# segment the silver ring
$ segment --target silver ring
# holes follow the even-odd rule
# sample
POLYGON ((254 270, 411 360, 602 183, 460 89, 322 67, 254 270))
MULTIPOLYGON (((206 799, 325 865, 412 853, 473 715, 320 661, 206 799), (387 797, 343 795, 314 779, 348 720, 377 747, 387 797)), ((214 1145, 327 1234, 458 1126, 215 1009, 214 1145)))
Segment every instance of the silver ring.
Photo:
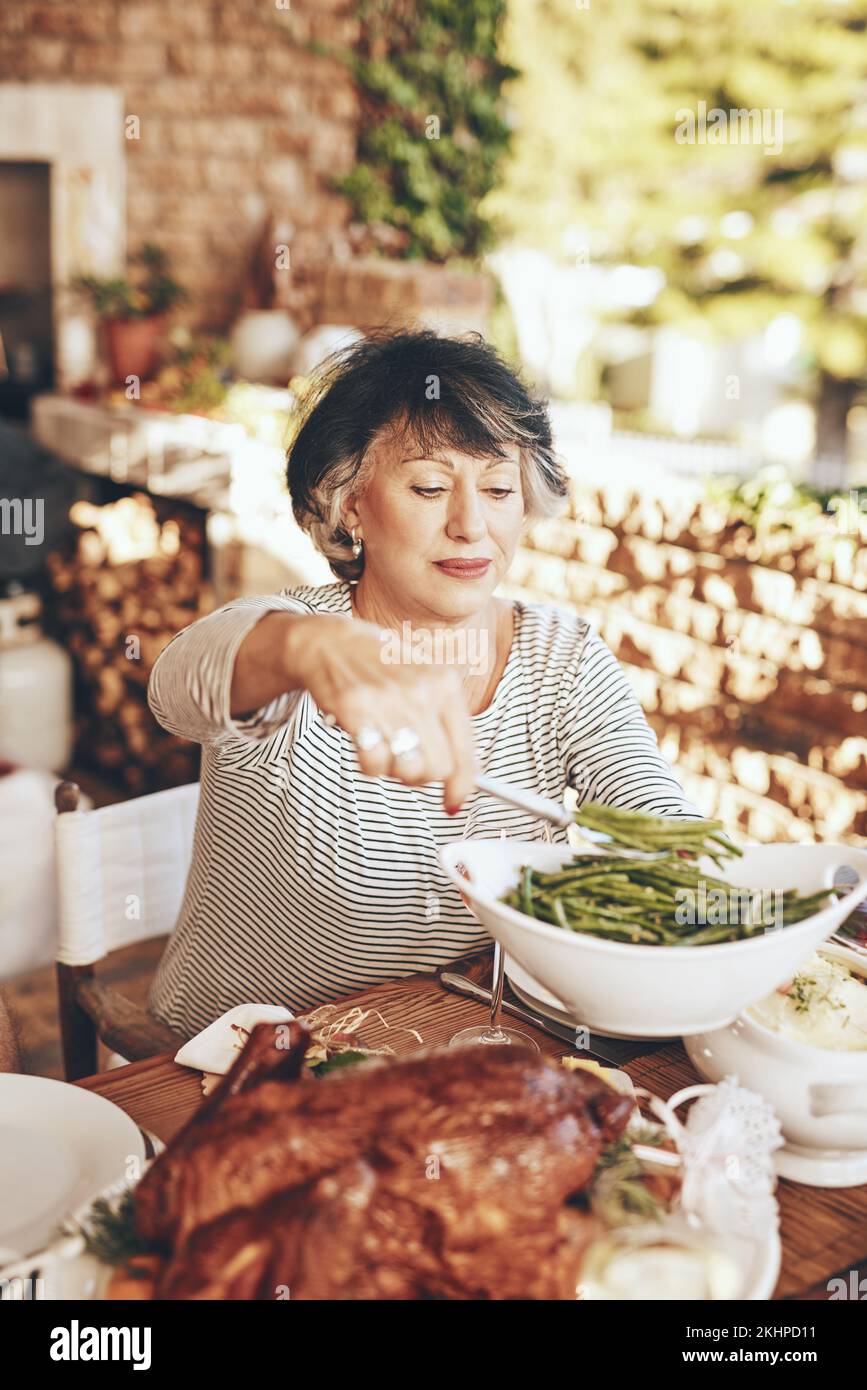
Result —
POLYGON ((411 755, 419 749, 421 742, 419 734, 413 729, 409 727, 402 727, 396 731, 389 740, 389 747, 392 754, 395 759, 411 755))
POLYGON ((355 737, 355 743, 359 750, 364 751, 369 751, 376 747, 383 742, 383 734, 377 727, 370 725, 366 725, 361 727, 355 737))

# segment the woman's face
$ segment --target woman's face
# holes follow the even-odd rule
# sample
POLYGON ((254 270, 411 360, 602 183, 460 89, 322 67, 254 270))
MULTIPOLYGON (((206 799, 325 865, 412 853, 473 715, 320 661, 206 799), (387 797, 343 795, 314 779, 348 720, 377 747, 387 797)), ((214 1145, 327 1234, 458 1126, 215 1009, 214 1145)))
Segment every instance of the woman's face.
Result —
POLYGON ((368 456, 373 470, 363 494, 346 514, 349 527, 356 526, 364 545, 365 581, 398 612, 434 614, 444 619, 457 620, 471 616, 482 608, 510 566, 525 522, 518 446, 510 448, 507 459, 476 458, 448 448, 424 456, 415 444, 392 437, 375 441, 368 456))

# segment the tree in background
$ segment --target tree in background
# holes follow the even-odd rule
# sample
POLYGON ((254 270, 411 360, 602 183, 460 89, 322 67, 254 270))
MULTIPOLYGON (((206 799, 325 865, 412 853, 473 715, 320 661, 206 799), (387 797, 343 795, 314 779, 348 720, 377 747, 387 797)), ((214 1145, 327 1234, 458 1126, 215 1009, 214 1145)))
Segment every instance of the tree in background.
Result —
POLYGON ((658 266, 667 285, 651 307, 631 315, 631 322, 670 323, 701 335, 737 337, 759 331, 780 313, 795 314, 803 326, 804 362, 815 373, 820 452, 842 452, 848 408, 867 381, 867 3, 863 0, 679 0, 590 0, 586 9, 571 0, 511 0, 502 53, 522 71, 507 89, 514 116, 513 154, 503 187, 487 203, 516 239, 567 257, 658 266), (770 136, 774 111, 782 111, 783 140, 779 149, 753 125, 753 140, 737 142, 729 121, 727 142, 715 143, 707 125, 705 142, 680 142, 675 136, 685 111, 699 112, 702 101, 706 110, 766 112, 770 136))

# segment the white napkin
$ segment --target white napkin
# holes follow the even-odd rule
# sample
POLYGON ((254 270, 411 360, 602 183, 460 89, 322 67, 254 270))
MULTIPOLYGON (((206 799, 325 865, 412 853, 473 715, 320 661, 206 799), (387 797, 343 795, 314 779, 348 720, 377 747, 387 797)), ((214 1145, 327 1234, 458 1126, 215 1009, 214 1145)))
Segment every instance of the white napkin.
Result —
POLYGON ((211 1024, 184 1044, 173 1058, 178 1064, 209 1073, 222 1075, 228 1072, 245 1044, 250 1032, 260 1022, 278 1023, 291 1021, 294 1015, 285 1008, 260 1004, 243 1004, 230 1009, 211 1024))

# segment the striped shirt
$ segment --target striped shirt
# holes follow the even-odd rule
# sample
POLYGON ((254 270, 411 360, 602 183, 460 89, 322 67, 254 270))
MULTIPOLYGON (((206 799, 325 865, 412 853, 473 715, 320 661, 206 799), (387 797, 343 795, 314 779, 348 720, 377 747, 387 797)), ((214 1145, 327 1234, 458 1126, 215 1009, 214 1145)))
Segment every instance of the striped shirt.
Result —
MULTIPOLYGON (((267 611, 352 615, 349 583, 285 589, 280 595, 239 599, 190 625, 167 645, 152 670, 148 700, 158 722, 172 733, 202 744, 200 802, 190 871, 181 913, 154 979, 148 1004, 156 1016, 188 1036, 239 1002, 282 1004, 297 1014, 361 988, 435 968, 484 945, 490 940, 439 867, 438 849, 460 837, 546 839, 541 820, 475 792, 453 818, 444 811, 441 782, 412 788, 390 777, 369 778, 360 771, 353 739, 328 724, 307 692, 289 692, 241 720, 230 716, 230 690, 235 657, 246 636, 267 611)), ((581 618, 553 604, 517 602, 512 648, 490 705, 472 718, 478 761, 485 772, 560 801, 571 786, 579 798, 664 814, 697 815, 664 760, 632 690, 611 651, 581 618)), ((566 831, 551 829, 555 842, 566 842, 566 831)))

